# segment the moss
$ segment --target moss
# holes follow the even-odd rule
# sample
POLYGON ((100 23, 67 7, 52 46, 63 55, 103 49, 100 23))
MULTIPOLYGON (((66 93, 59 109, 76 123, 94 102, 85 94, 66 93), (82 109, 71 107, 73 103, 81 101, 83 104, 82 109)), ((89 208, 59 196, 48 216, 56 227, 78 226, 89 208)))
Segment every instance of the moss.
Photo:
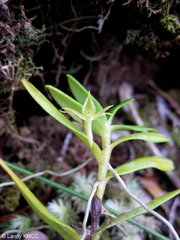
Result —
POLYGON ((4 212, 5 211, 12 212, 16 210, 16 209, 19 205, 20 198, 20 194, 17 190, 16 187, 7 187, 9 188, 4 188, 2 192, 1 191, 0 200, 0 205, 4 206, 3 207, 4 212))
POLYGON ((175 34, 179 29, 180 31, 180 23, 178 17, 172 14, 166 14, 168 15, 163 15, 160 20, 160 23, 164 28, 165 29, 169 32, 173 34, 175 34))

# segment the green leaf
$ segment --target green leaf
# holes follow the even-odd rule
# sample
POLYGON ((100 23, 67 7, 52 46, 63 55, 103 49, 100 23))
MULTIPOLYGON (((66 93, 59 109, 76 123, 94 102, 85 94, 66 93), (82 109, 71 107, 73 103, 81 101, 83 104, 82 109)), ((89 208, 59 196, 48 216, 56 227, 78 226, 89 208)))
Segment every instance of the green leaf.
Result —
POLYGON ((135 125, 112 125, 111 128, 111 132, 115 131, 126 130, 134 131, 143 132, 150 132, 148 131, 152 132, 154 132, 157 130, 154 128, 147 127, 135 125))
POLYGON ((126 105, 134 101, 134 99, 132 98, 128 98, 130 99, 126 99, 126 100, 111 108, 109 111, 111 114, 108 120, 109 124, 111 124, 114 117, 118 110, 125 106, 126 105))
MULTIPOLYGON (((70 88, 74 96, 78 101, 80 103, 83 105, 86 100, 88 96, 88 91, 72 76, 68 74, 67 73, 68 83, 70 88)), ((97 112, 103 109, 100 103, 93 97, 92 98, 97 112)), ((107 121, 107 117, 104 115, 105 116, 101 116, 100 119, 104 123, 108 122, 107 121)))
MULTIPOLYGON (((45 87, 47 88, 54 99, 62 108, 70 108, 80 113, 82 113, 82 104, 81 104, 75 100, 71 97, 60 90, 50 85, 46 85, 45 87)), ((80 118, 76 115, 74 114, 68 114, 75 120, 81 123, 82 122, 80 118)))
MULTIPOLYGON (((168 159, 157 156, 148 156, 144 157, 141 157, 130 161, 116 168, 115 167, 116 172, 120 175, 122 175, 134 172, 140 170, 148 168, 154 168, 158 169, 162 171, 170 171, 174 169, 174 166, 172 161, 168 159)), ((114 177, 113 173, 109 171, 107 177, 110 178, 114 177)))
POLYGON ((16 184, 21 193, 28 203, 38 216, 58 233, 66 240, 80 240, 80 237, 76 231, 68 225, 64 223, 58 219, 52 214, 48 211, 48 210, 36 197, 14 172, 6 165, 2 159, 0 159, 0 164, 2 167, 8 174, 16 184))
MULTIPOLYGON (((82 111, 83 105, 71 97, 60 90, 50 85, 46 85, 46 89, 47 88, 54 99, 62 108, 68 108, 77 111, 77 112, 82 113, 82 111)), ((104 124, 100 121, 100 117, 99 119, 95 119, 92 123, 92 126, 93 132, 99 136, 103 136, 105 133, 105 129, 104 124)), ((73 113, 73 111, 67 113, 75 120, 81 123, 82 121, 80 117, 78 117, 78 115, 73 113)))
POLYGON ((85 116, 86 115, 90 116, 95 114, 96 112, 96 108, 95 106, 91 95, 89 91, 88 94, 88 95, 83 105, 82 112, 85 116))
POLYGON ((61 113, 45 96, 36 88, 29 82, 25 79, 23 79, 22 82, 24 86, 37 103, 49 114, 62 124, 68 128, 82 141, 90 148, 93 153, 94 154, 95 158, 100 160, 101 156, 101 151, 97 144, 94 141, 91 147, 89 144, 89 142, 87 136, 81 132, 75 124, 74 124, 61 113))
POLYGON ((65 126, 74 132, 79 132, 80 136, 82 134, 76 126, 61 113, 60 112, 43 94, 28 81, 25 79, 23 79, 22 82, 24 86, 26 89, 38 104, 48 113, 52 116, 58 121, 60 122, 65 126))
POLYGON ((149 142, 153 142, 158 143, 163 142, 167 142, 169 139, 165 136, 161 134, 157 133, 134 133, 136 134, 132 134, 125 136, 122 137, 112 143, 111 146, 112 149, 117 146, 117 145, 126 141, 133 140, 141 140, 149 142))
MULTIPOLYGON (((143 214, 147 212, 143 207, 137 207, 131 211, 124 213, 120 215, 116 218, 103 225, 103 227, 104 231, 107 227, 111 227, 116 225, 133 218, 139 215, 143 214)), ((180 194, 180 189, 173 191, 166 194, 147 203, 147 206, 152 209, 154 209, 158 207, 172 198, 180 194)), ((107 210, 111 210, 111 212, 113 212, 112 208, 107 210)))

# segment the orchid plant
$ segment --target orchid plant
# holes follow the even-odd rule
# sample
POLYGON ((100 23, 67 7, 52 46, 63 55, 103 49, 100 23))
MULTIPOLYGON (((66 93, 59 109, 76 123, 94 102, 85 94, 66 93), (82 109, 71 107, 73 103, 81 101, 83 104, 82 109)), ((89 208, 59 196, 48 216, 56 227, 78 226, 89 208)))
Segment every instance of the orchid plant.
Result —
POLYGON ((47 223, 66 240, 81 240, 86 239, 87 235, 90 234, 90 239, 96 240, 101 238, 103 234, 108 228, 139 215, 148 211, 163 221, 171 230, 176 240, 179 238, 172 225, 164 218, 156 212, 153 209, 180 193, 180 190, 176 190, 145 204, 128 190, 121 177, 122 175, 149 168, 155 168, 162 171, 171 171, 174 167, 171 160, 157 156, 143 156, 127 162, 113 169, 110 163, 112 151, 115 147, 124 142, 132 140, 140 140, 157 143, 169 141, 167 137, 157 132, 152 128, 142 126, 117 124, 113 124, 114 117, 118 110, 127 104, 131 103, 135 99, 128 99, 115 106, 110 106, 103 108, 99 102, 92 96, 90 92, 86 89, 71 75, 67 75, 68 83, 74 98, 54 87, 50 85, 46 86, 53 98, 61 108, 59 109, 53 104, 34 86, 26 79, 22 80, 23 85, 38 104, 49 114, 75 134, 89 149, 97 163, 97 180, 94 185, 90 196, 88 202, 81 233, 79 233, 70 226, 58 219, 45 208, 34 195, 9 167, 5 164, 3 160, 0 160, 0 164, 11 177, 29 204, 42 219, 47 223), (114 177, 118 180, 123 190, 132 198, 140 204, 140 207, 134 209, 126 213, 122 213, 116 217, 111 214, 100 225, 100 219, 101 215, 110 213, 103 206, 103 199, 107 184, 114 177), (128 130, 134 132, 112 141, 112 134, 122 130, 128 130), (87 225, 87 221, 89 214, 91 208, 91 227, 89 231, 87 225), (96 143, 95 134, 101 139, 101 145, 96 143))

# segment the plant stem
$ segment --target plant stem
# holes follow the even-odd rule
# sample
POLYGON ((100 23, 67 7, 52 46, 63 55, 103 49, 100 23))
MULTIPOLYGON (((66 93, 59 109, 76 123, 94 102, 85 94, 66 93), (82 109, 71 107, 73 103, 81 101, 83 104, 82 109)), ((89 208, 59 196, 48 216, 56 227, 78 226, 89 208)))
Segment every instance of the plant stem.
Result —
POLYGON ((100 199, 102 200, 104 195, 105 190, 108 180, 107 182, 106 177, 108 169, 108 164, 106 163, 101 163, 103 164, 99 164, 98 167, 98 173, 97 180, 99 183, 98 188, 96 192, 96 196, 100 199))
POLYGON ((88 118, 84 121, 84 125, 85 131, 87 135, 89 142, 90 146, 92 146, 93 140, 92 125, 92 118, 88 118))
POLYGON ((107 183, 108 183, 107 174, 109 166, 110 156, 111 158, 111 153, 110 138, 110 128, 108 125, 106 128, 106 133, 103 137, 102 135, 102 161, 100 162, 98 162, 98 171, 97 180, 99 183, 98 188, 96 194, 98 198, 102 200, 103 198, 107 183))

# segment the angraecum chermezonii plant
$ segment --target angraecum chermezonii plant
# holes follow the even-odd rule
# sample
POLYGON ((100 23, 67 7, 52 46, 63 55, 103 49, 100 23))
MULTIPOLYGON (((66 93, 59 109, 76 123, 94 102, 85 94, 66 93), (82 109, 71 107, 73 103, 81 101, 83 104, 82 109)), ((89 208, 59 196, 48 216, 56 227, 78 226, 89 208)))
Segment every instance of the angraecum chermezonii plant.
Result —
POLYGON ((11 177, 16 184, 27 201, 39 216, 66 240, 87 239, 97 240, 102 238, 103 233, 109 228, 121 223, 141 214, 148 212, 152 214, 163 222, 172 232, 176 240, 180 239, 172 225, 163 217, 158 213, 153 210, 160 205, 180 193, 180 190, 176 190, 145 204, 136 196, 129 191, 121 177, 122 175, 131 173, 142 169, 153 168, 163 171, 171 171, 174 167, 171 160, 157 156, 143 156, 127 162, 115 168, 112 167, 110 162, 113 149, 118 145, 124 142, 132 140, 142 140, 148 142, 152 142, 156 143, 169 141, 167 137, 161 134, 157 133, 155 129, 142 126, 130 125, 113 125, 113 119, 118 110, 127 104, 131 103, 135 99, 128 99, 115 106, 110 106, 103 108, 99 102, 71 75, 67 75, 68 83, 74 98, 52 86, 48 85, 46 87, 54 99, 60 107, 60 110, 54 105, 36 88, 26 79, 22 80, 23 85, 39 105, 49 114, 75 134, 89 149, 97 163, 97 180, 93 186, 92 191, 88 199, 85 215, 83 220, 81 233, 79 233, 70 226, 58 219, 47 210, 9 167, 5 164, 3 160, 0 160, 1 165, 11 177), (120 184, 120 186, 126 193, 131 198, 138 202, 140 206, 128 212, 122 213, 118 216, 113 215, 110 210, 103 207, 103 199, 107 184, 114 176, 120 184), (123 130, 131 130, 133 133, 121 137, 113 141, 111 137, 112 133, 123 130), (95 135, 99 136, 101 140, 101 145, 97 144, 95 140, 95 135), (91 226, 87 226, 87 221, 91 211, 91 226), (100 218, 102 214, 106 215, 104 222, 100 224, 100 218), (69 115, 70 119, 66 116, 69 115))

